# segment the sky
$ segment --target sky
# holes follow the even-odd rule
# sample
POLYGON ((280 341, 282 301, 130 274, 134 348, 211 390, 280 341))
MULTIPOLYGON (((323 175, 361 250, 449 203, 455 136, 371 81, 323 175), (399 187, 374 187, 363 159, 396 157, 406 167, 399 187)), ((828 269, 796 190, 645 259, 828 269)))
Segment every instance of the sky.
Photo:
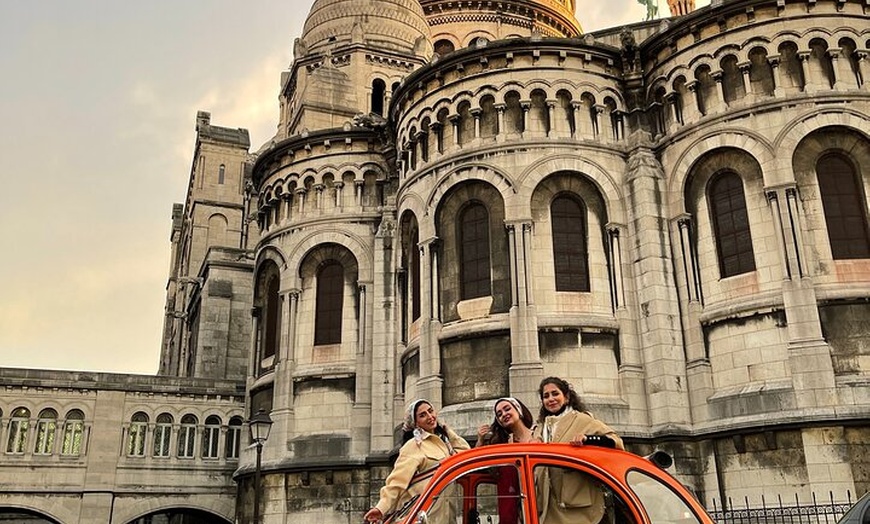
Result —
MULTIPOLYGON (((153 374, 157 372, 164 315, 165 292, 170 262, 171 211, 173 203, 184 201, 194 144, 196 111, 210 111, 213 125, 250 130, 253 151, 273 137, 277 123, 279 78, 292 62, 293 40, 298 37, 313 0, 148 0, 0 0, 0 211, 0 366, 153 374)), ((647 9, 636 0, 578 0, 578 18, 586 32, 643 20, 647 9)), ((668 11, 665 1, 659 0, 661 13, 668 11)))

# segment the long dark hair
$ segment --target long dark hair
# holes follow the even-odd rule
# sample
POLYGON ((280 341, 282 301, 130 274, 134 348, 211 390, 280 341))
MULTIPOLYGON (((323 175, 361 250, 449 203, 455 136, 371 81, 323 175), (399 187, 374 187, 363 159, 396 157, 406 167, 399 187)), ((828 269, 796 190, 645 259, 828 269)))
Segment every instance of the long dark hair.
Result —
POLYGON ((557 377, 551 376, 542 380, 539 386, 538 391, 539 397, 542 401, 539 416, 539 420, 543 421, 548 416, 553 414, 547 411, 543 404, 543 397, 544 387, 549 384, 556 386, 562 393, 566 397, 567 401, 566 405, 577 411, 584 412, 588 411, 586 407, 572 387, 567 381, 557 377))
MULTIPOLYGON (((483 441, 484 445, 505 443, 509 442, 510 434, 498 421, 496 416, 494 419, 487 434, 483 441)), ((528 407, 518 399, 514 398, 520 407, 520 420, 527 428, 531 429, 534 424, 534 418, 528 407)), ((511 403, 512 407, 517 408, 506 398, 499 398, 493 406, 494 411, 497 404, 501 402, 507 402, 511 403)))

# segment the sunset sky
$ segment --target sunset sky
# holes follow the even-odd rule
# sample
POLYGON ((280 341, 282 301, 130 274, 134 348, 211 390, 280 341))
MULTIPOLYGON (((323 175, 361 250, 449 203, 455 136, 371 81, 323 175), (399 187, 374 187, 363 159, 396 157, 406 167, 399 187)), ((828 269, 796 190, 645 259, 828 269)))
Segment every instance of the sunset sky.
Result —
MULTIPOLYGON (((196 111, 211 111, 213 125, 250 130, 253 151, 273 136, 277 122, 279 77, 292 61, 293 40, 298 37, 313 0, 151 0, 145 3, 113 0, 0 0, 0 123, 3 129, 0 159, 0 367, 72 369, 153 374, 157 370, 170 251, 171 210, 173 203, 184 201, 193 148, 196 111)), ((642 20, 647 9, 635 0, 579 1, 578 17, 586 32, 642 20)), ((668 11, 664 1, 660 0, 660 12, 668 11)))

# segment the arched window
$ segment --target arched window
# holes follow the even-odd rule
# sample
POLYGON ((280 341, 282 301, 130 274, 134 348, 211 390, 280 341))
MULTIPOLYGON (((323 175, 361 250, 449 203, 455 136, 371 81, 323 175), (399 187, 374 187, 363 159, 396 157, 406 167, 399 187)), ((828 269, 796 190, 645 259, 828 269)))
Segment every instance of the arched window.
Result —
POLYGON ((26 449, 30 418, 30 411, 26 408, 20 407, 12 411, 9 423, 6 452, 12 454, 22 454, 26 449))
POLYGON ((860 183, 853 166, 842 154, 828 154, 819 159, 816 170, 833 259, 847 259, 870 258, 870 248, 863 193, 860 183))
POLYGON ((386 83, 381 79, 374 79, 371 88, 371 113, 378 114, 376 115, 384 116, 386 93, 386 83))
POLYGON ((63 438, 61 454, 65 456, 81 456, 84 436, 84 415, 82 411, 77 409, 73 409, 68 412, 65 417, 63 438))
POLYGON ((337 344, 341 342, 342 315, 344 288, 344 267, 336 261, 329 261, 320 268, 317 274, 316 311, 315 318, 315 345, 324 345, 337 344))
POLYGON ((488 211, 484 205, 475 202, 469 205, 461 212, 460 219, 459 243, 461 251, 461 264, 460 268, 461 278, 461 300, 471 299, 491 295, 491 285, 489 226, 488 211))
POLYGON ((263 358, 267 358, 276 355, 279 338, 280 310, 280 298, 279 294, 280 280, 277 275, 273 275, 267 282, 267 288, 265 312, 265 320, 263 348, 263 358))
POLYGON ((222 186, 225 182, 225 172, 226 168, 224 164, 219 165, 218 178, 218 184, 222 186))
POLYGON ((178 451, 177 456, 180 458, 191 458, 195 457, 195 446, 197 418, 190 414, 182 416, 178 440, 178 451))
POLYGON ((585 205, 580 201, 569 196, 562 195, 556 197, 551 204, 551 215, 553 252, 555 271, 555 291, 590 292, 590 281, 588 269, 587 229, 585 205))
POLYGON ((444 39, 445 40, 440 40, 434 43, 434 50, 439 56, 443 56, 447 54, 451 53, 455 51, 455 46, 451 41, 444 39))
POLYGON ((170 457, 170 451, 172 427, 174 420, 170 414, 166 413, 162 413, 157 417, 154 432, 154 444, 153 455, 156 457, 170 457))
POLYGON ((221 419, 214 415, 212 415, 206 418, 203 435, 202 448, 202 458, 215 459, 219 458, 219 450, 218 446, 221 428, 221 419))
POLYGON ((241 418, 236 416, 231 418, 228 425, 225 453, 226 458, 231 459, 238 459, 240 450, 241 432, 243 422, 241 418))
POLYGON ((733 172, 726 172, 713 178, 710 184, 708 196, 718 257, 721 278, 747 273, 755 270, 754 254, 747 210, 742 181, 739 175, 733 172))
POLYGON ((53 455, 58 415, 54 409, 48 408, 41 411, 37 419, 35 444, 34 449, 34 454, 39 455, 53 455))
POLYGON ((127 455, 133 457, 141 457, 145 455, 145 442, 149 418, 144 412, 137 412, 132 416, 128 434, 127 455))
POLYGON ((412 232, 411 239, 411 243, 409 247, 410 253, 411 299, 411 317, 412 321, 416 321, 421 315, 421 284, 420 251, 418 246, 419 242, 419 230, 415 227, 412 232))

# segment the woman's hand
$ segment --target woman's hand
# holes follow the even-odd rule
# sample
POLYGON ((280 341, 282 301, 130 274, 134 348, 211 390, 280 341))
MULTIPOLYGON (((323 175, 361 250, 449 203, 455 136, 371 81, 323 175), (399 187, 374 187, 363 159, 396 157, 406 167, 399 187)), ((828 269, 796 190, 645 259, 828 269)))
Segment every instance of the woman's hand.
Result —
POLYGON ((478 427, 478 434, 477 445, 484 445, 487 435, 490 431, 490 425, 486 424, 478 427))
POLYGON ((586 440, 586 435, 582 434, 581 435, 577 435, 574 439, 569 442, 571 446, 582 446, 585 444, 586 440))
POLYGON ((364 516, 364 520, 367 522, 378 522, 382 520, 384 516, 382 512, 376 507, 369 510, 364 516))

